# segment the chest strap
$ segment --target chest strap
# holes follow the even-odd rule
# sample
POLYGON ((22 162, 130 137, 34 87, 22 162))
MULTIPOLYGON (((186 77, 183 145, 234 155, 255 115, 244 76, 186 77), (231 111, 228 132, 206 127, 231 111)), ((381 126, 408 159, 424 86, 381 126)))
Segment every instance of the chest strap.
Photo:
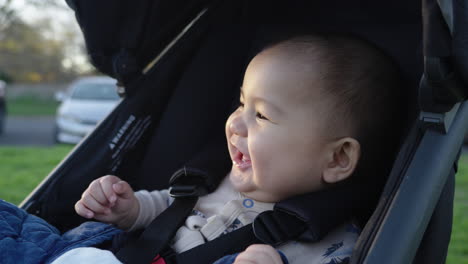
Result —
POLYGON ((115 255, 122 263, 150 263, 158 252, 162 252, 164 248, 168 245, 178 229, 184 224, 185 220, 192 211, 199 197, 186 197, 184 198, 176 198, 172 204, 156 218, 151 223, 141 234, 138 238, 129 239, 125 245, 115 255))
POLYGON ((269 244, 273 246, 277 246, 287 242, 298 238, 303 233, 306 228, 306 223, 294 216, 288 213, 279 211, 265 211, 258 216, 253 223, 240 228, 234 231, 230 232, 187 251, 177 254, 171 250, 161 254, 166 264, 210 264, 227 255, 238 253, 245 250, 249 246, 253 244, 269 244))
POLYGON ((251 223, 234 231, 207 242, 201 245, 184 252, 178 254, 171 250, 169 254, 161 254, 167 264, 212 264, 217 260, 225 256, 240 252, 246 249, 249 245, 262 242, 255 237, 251 223))

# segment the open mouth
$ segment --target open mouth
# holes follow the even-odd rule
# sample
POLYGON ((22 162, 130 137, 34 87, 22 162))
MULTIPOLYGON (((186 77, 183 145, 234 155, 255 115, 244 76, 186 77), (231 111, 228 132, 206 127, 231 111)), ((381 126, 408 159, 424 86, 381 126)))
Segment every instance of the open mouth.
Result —
POLYGON ((244 154, 236 148, 235 147, 235 151, 233 159, 233 164, 237 167, 242 170, 246 170, 247 168, 251 167, 251 161, 250 156, 244 154))

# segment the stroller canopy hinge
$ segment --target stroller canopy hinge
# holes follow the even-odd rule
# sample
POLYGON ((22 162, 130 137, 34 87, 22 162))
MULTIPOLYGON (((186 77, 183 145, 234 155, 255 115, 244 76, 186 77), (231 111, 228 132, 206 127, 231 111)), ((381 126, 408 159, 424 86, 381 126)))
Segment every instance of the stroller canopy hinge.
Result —
POLYGON ((443 133, 447 132, 458 109, 459 103, 466 98, 465 89, 463 83, 454 69, 452 61, 449 57, 425 57, 424 65, 425 71, 420 83, 419 103, 422 111, 420 115, 420 119, 423 123, 423 128, 432 128, 443 133))
POLYGON ((426 112, 422 111, 420 114, 420 119, 423 123, 423 128, 426 129, 430 129, 428 128, 434 129, 442 133, 447 133, 449 129, 449 128, 453 121, 460 105, 458 102, 452 109, 452 110, 446 113, 440 113, 426 112))

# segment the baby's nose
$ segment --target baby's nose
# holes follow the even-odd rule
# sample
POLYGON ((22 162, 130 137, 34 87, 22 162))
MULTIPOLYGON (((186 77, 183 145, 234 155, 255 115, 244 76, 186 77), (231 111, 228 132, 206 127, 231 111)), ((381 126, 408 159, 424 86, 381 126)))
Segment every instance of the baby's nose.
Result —
POLYGON ((241 115, 235 115, 237 116, 233 116, 229 125, 229 128, 232 133, 237 135, 239 136, 246 137, 247 135, 247 129, 244 121, 241 115))

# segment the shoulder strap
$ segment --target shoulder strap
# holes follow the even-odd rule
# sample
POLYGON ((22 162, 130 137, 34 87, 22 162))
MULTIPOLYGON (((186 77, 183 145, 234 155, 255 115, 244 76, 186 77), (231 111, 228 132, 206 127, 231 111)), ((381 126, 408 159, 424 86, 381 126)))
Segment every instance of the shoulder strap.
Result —
POLYGON ((151 263, 154 257, 166 247, 174 236, 179 227, 183 224, 186 218, 191 212, 199 197, 186 197, 184 198, 176 198, 170 206, 156 218, 152 222, 142 233, 137 239, 130 239, 123 248, 120 249, 116 254, 117 258, 124 263, 151 263))
POLYGON ((157 254, 161 252, 167 247, 177 231, 184 223, 186 218, 189 216, 197 202, 199 196, 206 194, 208 191, 205 182, 205 175, 200 171, 185 167, 175 172, 170 181, 171 187, 169 192, 171 196, 175 198, 172 204, 149 224, 139 237, 135 238, 130 238, 120 250, 116 254, 117 258, 125 263, 150 263, 157 254))

